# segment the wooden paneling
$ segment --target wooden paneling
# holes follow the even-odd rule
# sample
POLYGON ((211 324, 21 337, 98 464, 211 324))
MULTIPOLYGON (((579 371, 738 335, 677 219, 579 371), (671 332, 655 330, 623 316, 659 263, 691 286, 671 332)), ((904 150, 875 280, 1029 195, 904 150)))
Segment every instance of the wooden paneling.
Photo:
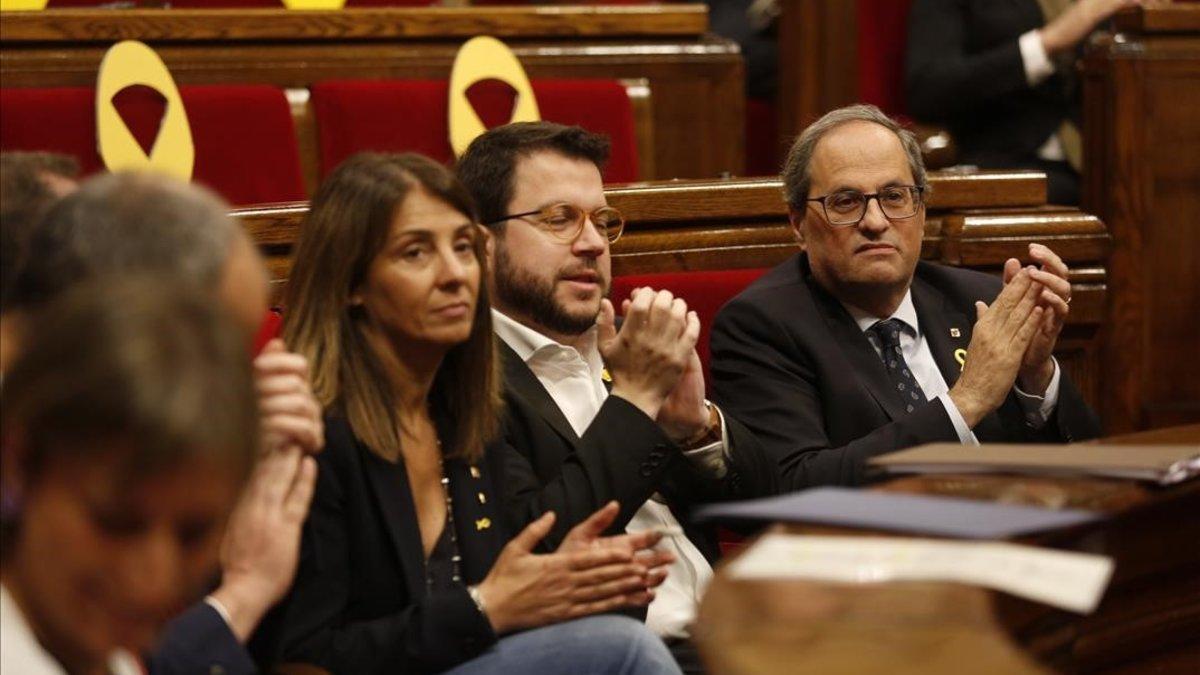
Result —
POLYGON ((8 42, 109 42, 125 39, 148 41, 177 41, 310 40, 327 41, 470 37, 483 34, 503 39, 588 36, 627 37, 699 36, 707 29, 708 19, 704 4, 661 6, 654 5, 592 6, 358 8, 323 11, 287 11, 280 9, 202 9, 52 10, 41 12, 19 12, 3 15, 3 41, 8 42))
POLYGON ((853 0, 780 0, 779 35, 778 92, 779 136, 786 141, 792 139, 809 124, 828 111, 858 101, 858 40, 857 3, 853 0))
POLYGON ((1196 333, 1200 315, 1200 4, 1131 11, 1118 17, 1117 25, 1126 31, 1091 45, 1084 62, 1085 139, 1084 208, 1105 220, 1116 242, 1110 264, 1110 319, 1104 346, 1105 361, 1103 413, 1112 432, 1200 421, 1200 334, 1196 333))
POLYGON ((140 38, 155 48, 180 84, 253 82, 300 88, 326 79, 447 79, 455 53, 466 37, 479 34, 500 35, 515 52, 532 78, 611 79, 645 79, 653 95, 653 178, 700 178, 741 173, 744 163, 744 65, 734 42, 706 34, 707 10, 703 5, 669 5, 632 7, 561 7, 354 9, 337 12, 291 12, 280 10, 190 10, 56 11, 0 14, 0 76, 5 87, 92 86, 103 51, 116 39, 140 38))
MULTIPOLYGON (((1025 258, 1028 242, 1041 242, 1057 250, 1072 269, 1073 298, 1071 315, 1056 352, 1062 365, 1094 406, 1099 396, 1099 358, 1098 331, 1105 321, 1107 302, 1105 261, 1111 244, 1104 224, 1093 216, 1071 209, 1045 206, 1045 178, 1040 172, 994 172, 971 174, 933 172, 929 177, 932 185, 922 255, 924 259, 998 273, 1007 257, 1025 258)), ((625 233, 613 248, 613 275, 659 272, 770 267, 781 262, 799 250, 788 225, 788 217, 778 180, 675 181, 612 186, 606 190, 609 203, 624 211, 628 220, 625 233)), ((291 204, 234 211, 267 255, 278 291, 286 280, 289 254, 308 206, 291 204)))

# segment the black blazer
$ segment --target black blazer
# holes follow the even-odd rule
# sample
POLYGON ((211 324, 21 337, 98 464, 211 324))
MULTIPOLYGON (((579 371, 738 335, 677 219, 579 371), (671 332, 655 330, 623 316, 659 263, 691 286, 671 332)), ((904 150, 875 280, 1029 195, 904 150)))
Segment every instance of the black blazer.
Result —
MULTIPOLYGON (((756 433, 781 470, 784 490, 827 484, 856 484, 864 479, 864 460, 875 455, 929 442, 959 442, 945 407, 935 398, 908 415, 877 354, 843 306, 813 280, 805 253, 798 254, 767 273, 724 306, 715 319, 711 342, 716 398, 756 433)), ((954 351, 967 348, 972 334, 975 300, 992 301, 1002 286, 1000 278, 973 271, 920 262, 912 283, 913 299, 922 330, 947 385, 952 387, 961 372, 954 351)), ((1056 411, 1045 427, 1036 431, 1026 425, 1016 396, 1012 392, 998 410, 984 418, 973 430, 980 442, 1070 441, 1099 436, 1099 424, 1064 371, 1056 411)))
POLYGON ((510 502, 529 504, 528 494, 541 491, 541 507, 554 509, 560 516, 553 537, 558 537, 611 499, 619 501, 621 510, 609 533, 621 533, 640 506, 656 491, 661 493, 697 548, 712 561, 719 554, 711 530, 691 524, 687 512, 695 504, 775 494, 778 482, 772 462, 752 434, 729 414, 725 416, 732 457, 727 475, 719 481, 693 467, 655 421, 624 399, 609 396, 582 438, 577 435, 554 400, 525 363, 503 340, 497 339, 505 372, 505 396, 508 412, 506 439, 510 455, 506 463, 505 488, 510 502))
MULTIPOLYGON (((356 438, 344 418, 326 416, 326 447, 317 457, 319 472, 312 507, 304 528, 300 565, 292 591, 272 620, 269 635, 257 639, 266 651, 255 649, 266 661, 311 663, 332 672, 350 674, 439 672, 476 656, 497 640, 486 618, 478 612, 464 587, 427 595, 424 554, 415 509, 403 462, 393 463, 378 457, 356 438)), ((490 450, 475 468, 460 460, 446 460, 463 576, 467 584, 479 583, 486 575, 509 537, 491 479, 500 473, 500 453, 490 450)))
POLYGON ((1044 19, 1037 0, 915 0, 909 18, 905 75, 907 112, 921 120, 948 125, 958 143, 961 162, 1002 169, 1036 160, 1036 150, 1069 118, 1079 121, 1077 77, 1062 68, 1035 88, 1028 86, 1018 45, 1019 35, 1044 25, 1044 19))

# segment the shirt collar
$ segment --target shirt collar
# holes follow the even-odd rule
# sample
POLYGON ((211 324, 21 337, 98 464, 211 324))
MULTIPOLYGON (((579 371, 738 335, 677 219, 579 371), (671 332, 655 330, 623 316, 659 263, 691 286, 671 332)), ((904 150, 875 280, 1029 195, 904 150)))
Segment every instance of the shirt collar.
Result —
POLYGON ((65 675, 65 671, 44 649, 37 640, 15 600, 4 586, 0 583, 0 616, 3 620, 0 624, 0 634, 3 638, 3 655, 0 659, 4 672, 12 671, 40 675, 65 675))
POLYGON ((841 303, 858 326, 864 332, 877 322, 887 319, 898 319, 919 338, 920 334, 919 322, 913 301, 910 287, 897 308, 890 316, 881 318, 847 303, 841 303))
MULTIPOLYGON (((576 350, 573 346, 564 345, 492 308, 494 332, 527 364, 538 353, 546 350, 556 351, 566 349, 576 350)), ((580 355, 588 364, 594 366, 601 361, 597 344, 597 330, 594 326, 586 332, 580 355)))

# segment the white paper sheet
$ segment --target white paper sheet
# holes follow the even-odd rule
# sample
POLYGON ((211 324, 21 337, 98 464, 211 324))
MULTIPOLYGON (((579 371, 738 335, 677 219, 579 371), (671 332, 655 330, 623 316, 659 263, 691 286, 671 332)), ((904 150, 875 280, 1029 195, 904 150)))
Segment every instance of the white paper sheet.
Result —
POLYGON ((1083 614, 1092 612, 1099 602, 1113 572, 1113 561, 1105 556, 1057 551, 1007 543, 947 541, 911 538, 818 536, 771 534, 762 538, 726 569, 733 578, 799 578, 848 583, 868 583, 892 581, 949 581, 988 587, 1083 614))

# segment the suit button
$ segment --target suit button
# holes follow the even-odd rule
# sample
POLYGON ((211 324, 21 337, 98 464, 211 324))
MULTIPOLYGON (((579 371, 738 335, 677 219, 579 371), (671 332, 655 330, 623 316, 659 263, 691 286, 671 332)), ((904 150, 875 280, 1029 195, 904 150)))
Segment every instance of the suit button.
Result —
POLYGON ((225 675, 226 671, 221 665, 211 665, 209 671, 209 675, 225 675))
POLYGON ((653 475, 654 471, 654 467, 646 464, 642 464, 640 468, 640 475, 644 477, 649 477, 653 475))

